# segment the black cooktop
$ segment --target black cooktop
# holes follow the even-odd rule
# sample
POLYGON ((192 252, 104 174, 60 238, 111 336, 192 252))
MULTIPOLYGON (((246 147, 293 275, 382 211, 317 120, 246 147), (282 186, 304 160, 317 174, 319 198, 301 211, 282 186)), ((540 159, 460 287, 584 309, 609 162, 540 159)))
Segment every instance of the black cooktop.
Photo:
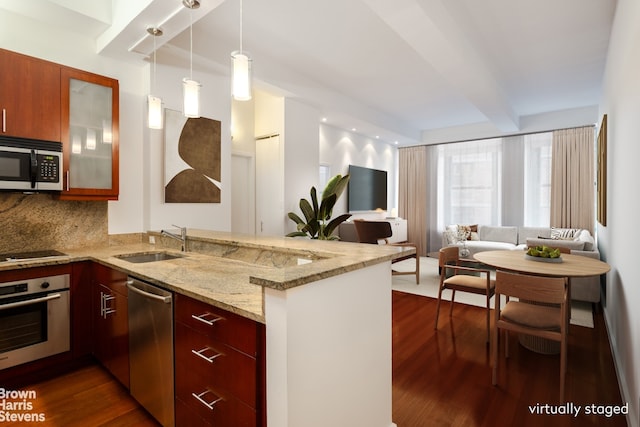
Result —
POLYGON ((32 259, 44 258, 60 256, 66 256, 67 254, 60 252, 56 250, 41 250, 39 251, 19 252, 15 252, 3 254, 0 254, 0 262, 3 261, 21 260, 32 259))

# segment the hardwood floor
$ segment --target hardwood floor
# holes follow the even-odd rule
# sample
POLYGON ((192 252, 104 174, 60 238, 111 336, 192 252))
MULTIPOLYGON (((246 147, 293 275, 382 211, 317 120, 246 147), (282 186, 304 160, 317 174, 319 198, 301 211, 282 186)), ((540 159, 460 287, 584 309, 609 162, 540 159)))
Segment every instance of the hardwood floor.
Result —
POLYGON ((393 420, 400 427, 447 426, 627 426, 626 419, 622 414, 613 417, 584 415, 586 405, 610 405, 622 405, 620 394, 602 314, 594 314, 595 329, 571 325, 569 333, 565 403, 582 407, 579 416, 531 414, 529 407, 545 411, 544 405, 559 405, 559 356, 540 355, 522 347, 515 336, 510 340, 510 358, 505 360, 502 344, 498 385, 491 386, 490 346, 486 345, 485 312, 482 308, 461 304, 455 304, 452 319, 448 317, 449 304, 443 302, 438 331, 434 331, 436 299, 397 292, 393 292, 393 420))
POLYGON ((36 391, 36 398, 29 401, 34 405, 31 411, 13 411, 17 413, 24 412, 43 414, 45 418, 45 422, 22 422, 8 423, 13 426, 33 426, 96 427, 103 426, 126 427, 133 426, 140 427, 151 426, 155 427, 159 425, 129 394, 126 389, 98 364, 92 364, 74 371, 46 381, 28 386, 24 386, 19 390, 36 391))
MULTIPOLYGON (((571 326, 569 343, 565 401, 582 407, 580 415, 537 415, 530 412, 529 406, 543 409, 543 405, 557 405, 559 390, 559 357, 532 353, 520 346, 515 338, 510 341, 510 359, 501 359, 498 387, 491 386, 490 348, 485 344, 484 310, 480 308, 461 304, 455 304, 452 320, 448 316, 448 303, 444 304, 438 332, 433 329, 436 301, 430 298, 393 291, 393 420, 399 427, 460 426, 626 426, 626 419, 620 415, 609 417, 584 415, 584 405, 622 405, 602 315, 595 314, 595 329, 571 326)), ((54 426, 156 426, 155 421, 129 396, 126 390, 98 365, 91 365, 54 379, 24 387, 37 392, 33 412, 45 413, 47 422, 37 424, 54 426)), ((11 425, 35 425, 29 423, 11 425)))

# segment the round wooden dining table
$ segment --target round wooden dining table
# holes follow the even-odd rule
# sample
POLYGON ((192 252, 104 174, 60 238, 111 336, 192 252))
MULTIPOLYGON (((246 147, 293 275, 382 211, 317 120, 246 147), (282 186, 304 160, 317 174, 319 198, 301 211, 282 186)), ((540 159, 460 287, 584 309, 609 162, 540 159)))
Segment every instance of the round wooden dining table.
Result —
POLYGON ((518 250, 498 250, 496 251, 487 251, 474 254, 474 258, 481 263, 503 270, 527 274, 554 277, 584 277, 595 276, 607 273, 610 269, 609 265, 603 261, 585 256, 566 254, 561 255, 562 262, 548 262, 529 259, 525 257, 525 252, 518 250))
MULTIPOLYGON (((481 252, 474 254, 475 260, 486 265, 502 270, 533 275, 553 277, 566 277, 568 281, 568 288, 569 308, 568 313, 570 317, 571 293, 571 278, 595 276, 607 273, 611 269, 608 264, 600 260, 584 256, 568 254, 563 253, 561 256, 562 262, 552 262, 530 259, 525 256, 525 251, 515 250, 498 250, 481 252)), ((555 354, 559 352, 559 345, 555 342, 536 337, 520 335, 520 343, 530 350, 545 354, 555 354)))

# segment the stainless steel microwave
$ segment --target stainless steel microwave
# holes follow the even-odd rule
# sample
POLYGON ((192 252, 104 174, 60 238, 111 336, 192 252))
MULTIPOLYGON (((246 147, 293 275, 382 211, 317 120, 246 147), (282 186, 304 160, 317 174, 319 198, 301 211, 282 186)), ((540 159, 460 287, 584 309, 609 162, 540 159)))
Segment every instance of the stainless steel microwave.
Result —
POLYGON ((61 142, 44 141, 4 136, 0 136, 0 190, 10 190, 30 192, 35 191, 60 191, 64 188, 61 177, 62 171, 62 146, 61 142))

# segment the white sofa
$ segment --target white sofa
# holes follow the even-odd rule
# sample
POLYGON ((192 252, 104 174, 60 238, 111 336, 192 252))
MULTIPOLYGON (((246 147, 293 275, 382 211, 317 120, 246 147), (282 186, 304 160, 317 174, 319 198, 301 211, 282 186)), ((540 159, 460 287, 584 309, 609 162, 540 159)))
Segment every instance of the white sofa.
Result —
MULTIPOLYGON (((472 258, 475 253, 492 250, 524 250, 529 246, 543 245, 568 248, 573 254, 600 259, 600 255, 593 238, 588 230, 558 229, 546 227, 489 226, 483 225, 471 226, 470 237, 461 244, 458 239, 459 225, 449 225, 443 233, 443 246, 459 246, 462 250, 463 244, 469 251, 467 258, 472 258), (558 235, 570 237, 557 238, 558 235)), ((572 300, 588 301, 596 303, 600 301, 600 276, 572 279, 572 300)))

